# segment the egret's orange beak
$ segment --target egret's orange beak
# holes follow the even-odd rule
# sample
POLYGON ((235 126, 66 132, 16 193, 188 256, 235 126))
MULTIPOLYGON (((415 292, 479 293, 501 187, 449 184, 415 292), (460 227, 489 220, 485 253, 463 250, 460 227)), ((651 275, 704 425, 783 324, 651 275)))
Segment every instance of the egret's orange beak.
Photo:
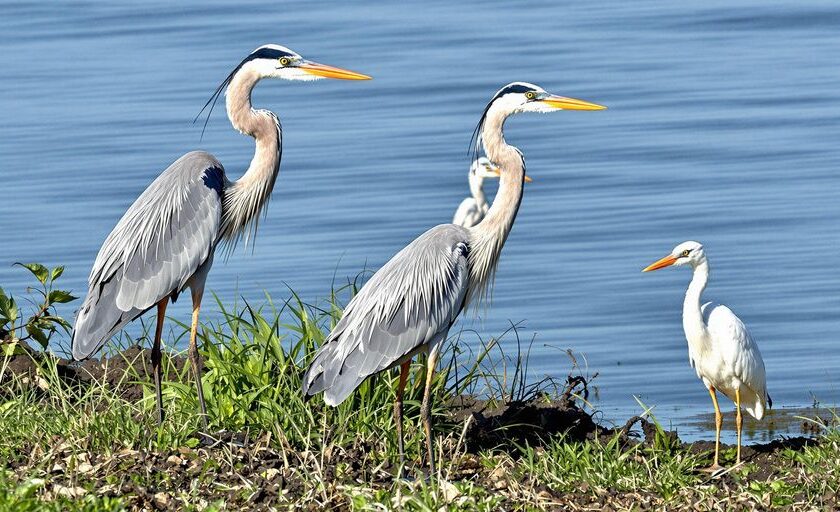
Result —
POLYGON ((552 107, 565 110, 585 110, 589 111, 596 110, 602 110, 608 108, 605 106, 588 102, 583 100, 572 98, 552 95, 540 100, 552 107))
POLYGON ((308 61, 299 65, 299 68, 308 73, 314 75, 329 78, 347 80, 370 80, 371 77, 360 73, 315 62, 308 61))
POLYGON ((657 270, 669 266, 673 265, 678 259, 672 255, 668 255, 655 262, 642 270, 646 272, 657 270))
MULTIPOLYGON (((495 166, 492 170, 488 171, 492 174, 497 177, 500 177, 501 173, 501 169, 497 166, 495 166)), ((529 183, 533 181, 531 177, 526 175, 524 178, 524 182, 529 183)))

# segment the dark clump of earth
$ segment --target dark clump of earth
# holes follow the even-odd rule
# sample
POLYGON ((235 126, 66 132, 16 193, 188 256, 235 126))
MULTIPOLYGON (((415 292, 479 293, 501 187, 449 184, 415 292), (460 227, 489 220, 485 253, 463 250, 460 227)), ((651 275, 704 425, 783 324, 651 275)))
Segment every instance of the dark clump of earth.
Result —
MULTIPOLYGON (((9 357, 1 385, 15 378, 22 378, 37 382, 38 376, 48 361, 54 363, 57 376, 67 384, 79 386, 88 386, 94 383, 104 384, 127 400, 137 400, 143 397, 143 385, 152 381, 151 350, 133 346, 114 354, 97 359, 93 358, 82 361, 75 361, 56 357, 48 353, 24 349, 23 352, 9 357)), ((184 356, 169 356, 167 364, 161 365, 164 369, 163 380, 174 380, 176 374, 182 374, 187 361, 184 356)), ((0 393, 7 392, 4 385, 0 393)))

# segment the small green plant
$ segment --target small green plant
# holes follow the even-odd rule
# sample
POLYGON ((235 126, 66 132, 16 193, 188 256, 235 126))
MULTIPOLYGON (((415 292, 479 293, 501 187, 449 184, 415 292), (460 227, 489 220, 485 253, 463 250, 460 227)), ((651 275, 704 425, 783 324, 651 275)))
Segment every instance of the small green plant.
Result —
POLYGON ((71 302, 77 298, 67 291, 55 288, 55 282, 63 273, 65 267, 61 266, 50 269, 38 263, 16 263, 26 269, 37 279, 39 286, 27 288, 28 295, 26 299, 31 307, 31 313, 25 320, 22 309, 12 295, 9 295, 0 287, 0 343, 4 354, 9 355, 25 350, 25 343, 32 341, 37 342, 44 350, 48 345, 52 336, 59 330, 69 333, 71 324, 57 314, 55 305, 71 302))

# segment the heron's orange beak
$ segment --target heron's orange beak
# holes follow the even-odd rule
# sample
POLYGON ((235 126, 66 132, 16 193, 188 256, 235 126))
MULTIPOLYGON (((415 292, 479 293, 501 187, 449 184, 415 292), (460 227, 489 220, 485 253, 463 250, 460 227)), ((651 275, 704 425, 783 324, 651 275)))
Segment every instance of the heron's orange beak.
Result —
POLYGON ((552 95, 540 100, 552 107, 565 110, 585 110, 589 111, 606 109, 608 107, 578 99, 552 95))
POLYGON ((653 263, 647 267, 643 269, 643 272, 647 272, 657 270, 669 266, 673 265, 678 259, 672 255, 668 255, 653 263))
POLYGON ((314 75, 329 78, 347 80, 370 80, 372 77, 352 71, 323 64, 308 61, 299 65, 299 68, 308 73, 314 75))

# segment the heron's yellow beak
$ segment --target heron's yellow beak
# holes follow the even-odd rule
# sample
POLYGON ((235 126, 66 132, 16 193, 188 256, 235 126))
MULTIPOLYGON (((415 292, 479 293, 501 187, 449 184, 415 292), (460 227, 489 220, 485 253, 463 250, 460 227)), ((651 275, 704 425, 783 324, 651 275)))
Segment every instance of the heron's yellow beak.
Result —
MULTIPOLYGON (((497 166, 496 166, 491 169, 488 171, 492 174, 497 177, 500 177, 501 173, 501 169, 497 166)), ((531 177, 526 175, 523 180, 528 183, 532 182, 533 180, 531 177)))
POLYGON ((347 80, 370 80, 372 77, 348 70, 327 65, 314 62, 305 62, 299 65, 299 68, 307 73, 318 76, 329 78, 347 80))
POLYGON ((672 255, 668 255, 653 263, 647 267, 643 269, 643 272, 647 272, 657 270, 669 266, 673 265, 678 259, 672 255))
POLYGON ((566 110, 586 110, 590 111, 595 110, 602 110, 608 108, 605 106, 588 102, 583 100, 572 98, 552 95, 550 96, 539 100, 554 108, 566 110))

